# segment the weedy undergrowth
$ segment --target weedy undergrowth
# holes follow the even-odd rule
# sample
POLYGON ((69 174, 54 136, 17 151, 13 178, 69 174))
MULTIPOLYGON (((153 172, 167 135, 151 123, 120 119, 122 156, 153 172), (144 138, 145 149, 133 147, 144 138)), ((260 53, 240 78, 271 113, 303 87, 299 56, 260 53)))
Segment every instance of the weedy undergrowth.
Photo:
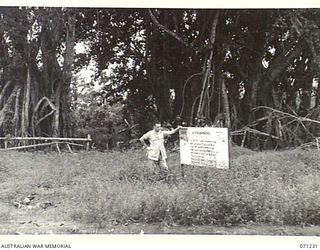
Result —
POLYGON ((65 216, 72 220, 84 223, 94 224, 102 228, 109 224, 148 223, 165 223, 169 225, 231 225, 251 223, 264 223, 280 225, 320 225, 320 154, 315 150, 297 150, 278 152, 255 152, 235 147, 231 149, 230 170, 189 166, 185 168, 185 177, 182 176, 177 152, 169 154, 170 178, 165 180, 156 170, 151 168, 145 158, 145 152, 138 150, 131 150, 123 152, 81 152, 73 154, 50 154, 14 153, 2 161, 0 170, 7 171, 14 164, 28 164, 37 170, 40 174, 34 176, 33 182, 41 187, 46 184, 48 188, 59 189, 63 199, 63 203, 66 208, 65 216))

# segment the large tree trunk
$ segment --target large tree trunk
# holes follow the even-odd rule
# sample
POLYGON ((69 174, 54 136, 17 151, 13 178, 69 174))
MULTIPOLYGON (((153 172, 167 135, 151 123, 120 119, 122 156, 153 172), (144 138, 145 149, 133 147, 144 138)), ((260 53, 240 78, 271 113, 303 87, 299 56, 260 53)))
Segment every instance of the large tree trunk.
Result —
MULTIPOLYGON (((147 51, 148 56, 147 60, 150 61, 147 66, 147 75, 154 98, 156 106, 157 111, 157 115, 161 122, 170 119, 172 112, 170 104, 170 90, 169 65, 168 61, 166 57, 167 51, 167 40, 168 38, 166 34, 160 34, 157 30, 158 26, 153 23, 147 29, 147 37, 148 45, 150 45, 150 51, 147 51), (159 41, 161 41, 162 52, 159 56, 158 46, 159 41), (161 58, 161 60, 158 59, 161 58)), ((164 17, 164 22, 167 22, 167 18, 164 17)), ((165 11, 164 16, 168 14, 165 11)))
POLYGON ((5 100, 4 100, 6 95, 7 95, 8 90, 11 86, 12 85, 12 81, 10 80, 6 82, 6 83, 1 90, 0 95, 0 110, 3 107, 5 100))
POLYGON ((308 114, 309 110, 311 107, 311 103, 313 79, 313 74, 310 74, 306 73, 306 74, 301 80, 304 86, 303 87, 301 90, 300 95, 300 103, 298 111, 299 116, 305 116, 308 114))
POLYGON ((14 132, 14 136, 19 136, 19 131, 20 125, 19 127, 20 107, 21 109, 20 102, 21 88, 20 85, 17 91, 15 102, 14 116, 13 118, 14 132))
POLYGON ((6 73, 0 75, 1 80, 0 93, 1 126, 5 123, 8 132, 7 125, 13 125, 11 130, 14 135, 28 136, 32 135, 59 136, 63 135, 71 136, 70 119, 71 115, 70 110, 70 86, 72 75, 72 66, 74 59, 75 27, 75 17, 71 10, 46 8, 35 11, 32 19, 28 18, 32 10, 11 10, 14 12, 2 13, 1 20, 10 21, 14 14, 18 21, 14 23, 14 27, 7 27, 3 24, 0 28, 0 32, 4 37, 6 31, 8 34, 7 38, 1 37, 0 52, 3 59, 0 66, 6 73), (63 69, 61 69, 60 61, 64 43, 61 39, 65 39, 65 51, 63 61, 63 69), (32 109, 37 106, 36 112, 32 109), (66 17, 69 18, 65 23, 66 17), (17 33, 15 30, 22 31, 17 33), (12 91, 13 87, 16 91, 12 91))
POLYGON ((202 82, 202 87, 200 95, 199 103, 196 117, 198 118, 202 118, 205 117, 204 112, 206 104, 207 92, 208 92, 209 84, 209 75, 211 71, 212 62, 213 58, 213 50, 211 50, 209 57, 209 58, 204 60, 205 62, 203 66, 205 68, 203 77, 202 82))
POLYGON ((60 135, 60 109, 61 91, 61 82, 56 90, 55 96, 54 101, 55 99, 56 110, 53 117, 53 125, 52 123, 53 130, 52 128, 53 133, 53 137, 59 137, 60 135))
POLYGON ((316 91, 316 99, 315 106, 316 108, 320 107, 320 84, 318 84, 316 91))
POLYGON ((225 83, 225 79, 223 78, 222 78, 221 84, 222 102, 223 110, 225 121, 225 127, 230 128, 231 126, 230 108, 228 96, 228 94, 225 83))
MULTIPOLYGON (((162 82, 159 84, 162 85, 162 97, 163 95, 161 106, 162 111, 162 115, 161 120, 163 121, 167 121, 171 119, 172 117, 172 113, 171 100, 170 85, 169 67, 170 67, 168 59, 168 49, 169 51, 168 44, 168 36, 165 32, 163 35, 162 45, 163 53, 162 52, 163 58, 163 67, 162 82)), ((166 10, 164 13, 164 25, 168 27, 168 13, 166 10)))
POLYGON ((3 107, 0 111, 0 129, 2 128, 4 123, 5 123, 6 119, 7 116, 10 111, 11 110, 19 88, 18 85, 16 85, 3 107))
POLYGON ((30 95, 31 81, 30 68, 28 64, 27 73, 27 79, 24 90, 24 93, 22 109, 22 115, 21 130, 22 136, 26 137, 29 136, 28 129, 29 131, 30 119, 29 121, 30 103, 30 95))
POLYGON ((73 14, 70 14, 67 25, 66 45, 66 49, 64 57, 63 77, 63 81, 61 97, 62 127, 62 136, 68 137, 72 135, 71 118, 71 102, 70 97, 71 87, 72 73, 74 58, 75 33, 75 18, 73 14))
POLYGON ((205 116, 205 107, 209 107, 210 103, 209 104, 210 98, 209 99, 210 93, 209 94, 210 75, 213 70, 214 72, 213 65, 213 55, 214 53, 213 48, 216 38, 216 34, 219 15, 219 11, 216 11, 213 18, 211 26, 210 37, 209 47, 210 49, 209 55, 205 61, 204 66, 205 70, 204 71, 205 73, 203 77, 202 88, 200 96, 199 104, 197 113, 197 117, 200 118, 205 116))

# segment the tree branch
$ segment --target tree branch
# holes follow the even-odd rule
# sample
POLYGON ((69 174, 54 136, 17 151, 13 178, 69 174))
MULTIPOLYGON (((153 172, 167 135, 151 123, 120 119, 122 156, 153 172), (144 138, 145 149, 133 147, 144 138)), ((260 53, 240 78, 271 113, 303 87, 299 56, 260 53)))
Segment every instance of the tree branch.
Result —
POLYGON ((42 102, 46 101, 48 103, 52 110, 56 110, 56 108, 54 104, 46 97, 45 96, 41 98, 36 105, 34 109, 34 113, 36 113, 38 110, 42 102))
POLYGON ((174 32, 168 29, 168 28, 161 24, 159 22, 153 14, 150 8, 149 10, 148 8, 149 14, 152 20, 157 27, 165 32, 176 39, 178 41, 187 47, 193 49, 197 51, 197 49, 192 46, 192 45, 188 43, 179 36, 174 32))
POLYGON ((320 121, 315 120, 303 117, 299 117, 291 114, 289 113, 284 112, 270 107, 264 106, 260 106, 253 109, 255 110, 260 108, 267 109, 268 109, 276 113, 289 117, 293 118, 296 121, 303 127, 308 134, 314 138, 316 137, 307 129, 307 127, 302 123, 305 122, 309 122, 313 123, 320 124, 320 121))
POLYGON ((4 86, 1 90, 0 93, 0 107, 1 109, 1 105, 3 101, 4 97, 5 96, 7 91, 11 85, 12 81, 10 79, 4 86))
POLYGON ((37 127, 40 123, 48 117, 52 115, 53 115, 56 110, 53 110, 38 120, 35 126, 37 127))
POLYGON ((202 71, 194 74, 189 77, 186 81, 183 87, 182 94, 182 105, 180 113, 180 118, 182 115, 184 110, 185 102, 185 98, 184 98, 186 86, 191 79, 196 76, 201 75, 204 73, 203 70, 202 71))

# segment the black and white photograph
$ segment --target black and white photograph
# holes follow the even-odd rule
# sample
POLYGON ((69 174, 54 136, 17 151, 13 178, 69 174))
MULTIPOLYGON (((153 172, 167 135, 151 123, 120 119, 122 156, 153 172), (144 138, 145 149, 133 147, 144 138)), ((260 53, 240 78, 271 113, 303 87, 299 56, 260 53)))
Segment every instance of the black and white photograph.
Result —
MULTIPOLYGON (((320 243, 320 70, 320 8, 194 8, 108 7, 58 7, 31 5, 25 6, 0 6, 0 235, 138 235, 142 238, 146 235, 271 236, 311 236, 311 240, 301 240, 295 249, 316 249, 320 243)), ((48 244, 36 248, 72 248, 69 244, 48 244)), ((34 246, 4 244, 0 242, 1 248, 35 248, 34 246)))

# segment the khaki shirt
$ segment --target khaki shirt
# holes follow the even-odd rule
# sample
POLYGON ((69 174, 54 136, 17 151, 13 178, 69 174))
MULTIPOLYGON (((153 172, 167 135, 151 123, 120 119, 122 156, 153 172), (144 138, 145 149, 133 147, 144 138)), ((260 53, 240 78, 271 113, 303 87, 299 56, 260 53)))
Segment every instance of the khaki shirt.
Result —
POLYGON ((147 157, 152 160, 159 160, 160 156, 160 152, 163 160, 165 160, 167 157, 165 148, 164 143, 164 137, 168 135, 170 135, 173 133, 170 131, 163 131, 155 132, 153 129, 142 136, 140 139, 149 141, 150 145, 148 148, 147 157))

